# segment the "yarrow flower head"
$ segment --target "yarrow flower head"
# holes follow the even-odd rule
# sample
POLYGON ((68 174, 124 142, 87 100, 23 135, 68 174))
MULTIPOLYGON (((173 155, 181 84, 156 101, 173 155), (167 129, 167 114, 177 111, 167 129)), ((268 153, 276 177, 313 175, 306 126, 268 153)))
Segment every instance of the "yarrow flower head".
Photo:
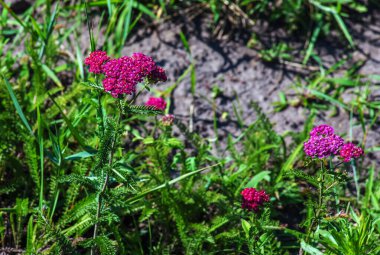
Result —
POLYGON ((321 158, 325 158, 330 156, 331 155, 336 155, 338 154, 341 147, 344 143, 344 141, 340 136, 333 134, 334 135, 326 136, 311 136, 309 140, 308 141, 304 143, 304 150, 306 154, 307 155, 313 158, 316 157, 321 158))
POLYGON ((323 124, 316 127, 314 127, 310 133, 310 136, 329 136, 334 135, 334 128, 328 125, 323 124))
POLYGON ((161 118, 161 122, 163 126, 172 126, 175 118, 174 115, 170 114, 168 114, 166 115, 161 118))
POLYGON ((100 51, 96 51, 91 53, 89 57, 85 59, 85 64, 90 66, 89 71, 97 74, 101 73, 105 75, 105 79, 102 81, 104 90, 110 93, 114 97, 125 94, 129 95, 135 93, 137 84, 143 82, 145 78, 148 83, 154 84, 160 81, 166 81, 167 79, 164 69, 156 65, 152 58, 141 53, 135 53, 130 57, 126 56, 116 59, 110 59, 105 52, 100 51))
POLYGON ((304 150, 307 155, 313 158, 316 157, 321 158, 325 158, 331 155, 337 155, 344 143, 344 140, 339 136, 334 133, 334 129, 327 125, 321 125, 314 128, 310 133, 310 137, 308 141, 304 143, 304 150))
POLYGON ((342 147, 340 151, 340 155, 343 159, 344 162, 348 162, 352 159, 354 158, 358 158, 364 154, 364 152, 362 148, 356 146, 352 143, 348 142, 350 143, 345 143, 342 147))
POLYGON ((248 210, 257 212, 264 204, 264 203, 269 202, 269 197, 264 190, 257 190, 254 188, 245 188, 241 193, 241 194, 243 198, 242 204, 242 208, 248 210))
POLYGON ((152 97, 151 96, 145 104, 147 106, 151 106, 157 109, 158 110, 164 111, 166 107, 166 103, 164 99, 160 98, 152 97))
POLYGON ((89 72, 96 73, 94 74, 99 74, 103 72, 102 65, 110 59, 107 55, 107 53, 103 51, 94 51, 85 59, 84 63, 89 66, 89 72))

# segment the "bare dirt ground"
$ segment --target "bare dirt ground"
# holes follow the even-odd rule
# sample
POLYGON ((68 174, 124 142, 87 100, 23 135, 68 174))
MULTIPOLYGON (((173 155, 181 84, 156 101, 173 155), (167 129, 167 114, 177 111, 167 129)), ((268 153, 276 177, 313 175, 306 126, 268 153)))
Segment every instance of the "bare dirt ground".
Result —
MULTIPOLYGON (((258 102, 273 123, 276 130, 281 133, 287 130, 302 131, 304 121, 311 112, 301 107, 289 107, 285 110, 280 112, 274 112, 273 103, 278 100, 278 92, 282 91, 288 94, 292 94, 292 85, 298 77, 301 81, 309 71, 301 66, 284 64, 269 64, 262 61, 259 57, 258 51, 247 47, 247 33, 236 34, 231 38, 222 38, 216 39, 212 36, 210 19, 202 18, 196 21, 187 22, 186 20, 161 24, 155 27, 136 32, 125 47, 123 53, 128 55, 134 52, 142 52, 153 57, 166 69, 170 79, 167 83, 158 88, 162 90, 174 84, 178 78, 190 65, 191 61, 179 36, 179 32, 183 31, 187 36, 191 51, 196 67, 196 93, 194 119, 195 130, 208 137, 214 137, 213 124, 212 87, 217 85, 222 92, 216 100, 219 131, 218 137, 222 138, 229 134, 238 136, 236 117, 232 105, 242 109, 243 119, 247 125, 255 119, 255 115, 250 106, 251 101, 258 102), (223 113, 228 113, 227 118, 222 118, 223 113)), ((355 17, 359 20, 350 20, 348 24, 358 48, 348 51, 343 49, 342 43, 335 38, 321 40, 316 49, 325 65, 330 66, 349 54, 353 56, 347 63, 348 66, 358 60, 364 60, 365 64, 360 69, 360 74, 380 74, 380 13, 372 13, 365 17, 355 17)), ((172 96, 171 112, 184 121, 189 120, 192 99, 190 78, 189 75, 177 85, 172 96)), ((302 48, 303 44, 297 38, 291 37, 286 38, 286 32, 279 30, 273 30, 264 23, 254 29, 256 34, 260 34, 263 41, 292 40, 295 48, 302 48)), ((348 133, 349 127, 349 114, 341 110, 337 116, 329 117, 330 113, 318 115, 316 124, 326 123, 332 125, 341 133, 348 133)), ((366 147, 376 146, 380 140, 379 132, 375 129, 370 132, 366 147)), ((359 126, 354 128, 354 137, 360 140, 363 134, 359 126)), ((346 103, 351 97, 348 93, 342 97, 346 103)), ((373 94, 379 94, 375 85, 373 94)))

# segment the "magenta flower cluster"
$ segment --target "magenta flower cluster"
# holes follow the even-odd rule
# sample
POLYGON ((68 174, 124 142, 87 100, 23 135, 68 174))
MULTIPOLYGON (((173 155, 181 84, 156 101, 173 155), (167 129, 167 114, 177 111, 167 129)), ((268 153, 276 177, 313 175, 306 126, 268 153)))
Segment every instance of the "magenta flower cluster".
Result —
POLYGON ((103 71, 103 64, 109 60, 110 59, 107 55, 106 52, 100 51, 95 51, 91 53, 90 53, 89 57, 86 58, 84 62, 85 64, 89 66, 89 72, 91 72, 97 74, 101 74, 103 71))
POLYGON ((264 203, 269 202, 269 197, 264 190, 257 190, 254 188, 245 188, 241 193, 241 194, 243 198, 242 204, 242 208, 248 210, 257 212, 264 204, 264 203))
POLYGON ((344 140, 342 138, 335 134, 327 136, 321 135, 315 136, 311 136, 309 140, 308 141, 304 143, 304 150, 306 154, 307 155, 314 158, 314 157, 323 158, 329 157, 331 155, 337 155, 341 147, 344 143, 344 140))
POLYGON ((323 124, 316 127, 314 127, 310 133, 310 136, 329 136, 334 135, 334 128, 328 125, 324 124, 323 124))
POLYGON ((324 158, 328 157, 332 155, 340 155, 344 160, 346 162, 350 161, 353 158, 358 158, 363 154, 363 150, 360 148, 355 146, 351 143, 346 143, 345 145, 343 138, 342 138, 334 133, 334 129, 330 126, 326 125, 321 125, 314 128, 310 133, 310 137, 308 141, 304 143, 304 150, 307 155, 313 158, 324 158))
POLYGON ((146 103, 144 104, 147 106, 149 106, 153 107, 158 110, 164 111, 166 107, 167 104, 166 104, 165 100, 159 97, 150 97, 146 103))
POLYGON ((96 74, 104 74, 105 78, 102 83, 104 90, 110 93, 114 97, 118 97, 125 94, 129 95, 135 93, 137 84, 145 80, 151 84, 154 84, 160 81, 166 81, 167 79, 164 69, 156 65, 152 58, 141 53, 133 53, 131 57, 126 56, 116 59, 110 59, 104 51, 94 51, 85 60, 85 64, 89 66, 89 71, 96 74))
POLYGON ((343 145, 340 151, 340 155, 343 159, 344 162, 348 162, 353 158, 358 158, 364 154, 363 149, 354 145, 353 143, 347 143, 343 145))

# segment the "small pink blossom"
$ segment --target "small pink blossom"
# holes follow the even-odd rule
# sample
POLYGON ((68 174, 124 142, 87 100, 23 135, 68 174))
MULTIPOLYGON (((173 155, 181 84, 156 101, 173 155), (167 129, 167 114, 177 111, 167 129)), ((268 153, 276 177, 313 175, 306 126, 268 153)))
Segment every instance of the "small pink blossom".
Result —
POLYGON ((175 118, 174 115, 170 114, 168 114, 164 116, 161 119, 161 121, 162 125, 167 126, 172 126, 175 118))
POLYGON ((156 69, 156 64, 151 57, 149 57, 141 53, 133 53, 131 58, 138 73, 143 77, 145 77, 149 75, 152 71, 156 69))
POLYGON ((158 66, 148 75, 148 77, 149 83, 154 84, 158 82, 163 82, 167 81, 167 77, 164 69, 158 66))
POLYGON ((102 83, 103 83, 103 87, 105 91, 109 92, 113 97, 117 98, 119 95, 124 94, 132 94, 136 92, 136 88, 135 84, 130 82, 127 80, 119 78, 105 78, 102 83))
POLYGON ((89 66, 89 72, 91 72, 97 74, 103 73, 103 67, 104 63, 108 61, 110 58, 108 57, 106 52, 102 51, 95 51, 91 53, 90 53, 89 57, 86 58, 84 62, 85 64, 89 66))
POLYGON ((356 146, 352 143, 347 143, 345 144, 344 144, 340 151, 340 155, 343 159, 344 162, 348 162, 352 159, 354 158, 358 158, 363 155, 364 152, 362 148, 356 146))
POLYGON ((269 197, 264 190, 257 190, 254 188, 245 188, 241 193, 241 194, 243 198, 242 204, 242 208, 245 209, 257 212, 264 204, 264 203, 269 202, 269 197))
POLYGON ((161 98, 152 97, 151 96, 145 104, 147 106, 152 106, 156 108, 158 110, 164 111, 165 109, 167 104, 166 104, 165 100, 161 98))
POLYGON ((334 134, 334 128, 328 125, 324 124, 314 127, 310 133, 310 136, 321 136, 319 135, 325 136, 329 136, 334 134))

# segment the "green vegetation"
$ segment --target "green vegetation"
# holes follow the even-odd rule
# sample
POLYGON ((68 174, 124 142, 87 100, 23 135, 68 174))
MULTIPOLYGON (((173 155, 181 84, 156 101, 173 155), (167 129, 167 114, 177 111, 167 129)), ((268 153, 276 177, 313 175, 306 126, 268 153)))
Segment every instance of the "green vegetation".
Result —
MULTIPOLYGON (((359 75, 358 68, 362 63, 347 64, 346 58, 329 67, 324 66, 313 48, 322 37, 337 36, 348 50, 355 48, 355 41, 347 24, 348 16, 366 13, 370 7, 378 7, 377 1, 335 0, 231 1, 227 0, 191 1, 160 0, 156 1, 37 1, 17 14, 7 1, 0 0, 1 9, 0 18, 0 125, 2 129, 0 148, 0 251, 12 254, 278 254, 344 255, 380 254, 380 182, 376 161, 371 162, 366 153, 379 151, 379 147, 365 148, 368 133, 377 123, 380 104, 372 94, 376 89, 372 83, 380 77, 359 75), (271 121, 256 102, 249 102, 250 111, 257 117, 250 123, 244 120, 238 108, 234 108, 238 131, 221 139, 217 136, 219 127, 216 100, 220 91, 216 85, 209 100, 214 110, 213 129, 217 137, 203 137, 193 128, 194 111, 190 111, 190 122, 176 118, 173 125, 164 124, 159 115, 169 112, 136 104, 136 97, 115 98, 102 90, 101 75, 90 74, 84 63, 84 47, 87 54, 99 48, 99 39, 105 42, 102 49, 114 58, 123 56, 121 52, 130 37, 143 23, 156 24, 174 19, 179 12, 191 14, 196 8, 212 18, 213 29, 229 31, 254 25, 260 19, 300 36, 305 46, 300 55, 295 55, 291 45, 284 41, 260 49, 261 60, 269 63, 296 61, 304 68, 311 62, 319 66, 306 76, 294 81, 291 88, 281 93, 273 108, 279 112, 289 107, 303 107, 311 111, 300 132, 289 130, 280 135, 273 129, 271 121), (343 164, 337 159, 312 159, 304 154, 303 146, 319 113, 328 112, 333 114, 344 110, 351 118, 350 133, 355 126, 361 126, 363 138, 359 143, 365 150, 365 156, 343 164), (243 210, 241 190, 251 187, 266 191, 271 200, 257 211, 243 210), (80 33, 88 33, 88 43, 79 42, 80 33), (60 20, 69 20, 71 27, 62 27, 60 20), (349 101, 343 99, 348 93, 351 97, 349 101)), ((193 110, 197 93, 197 76, 187 36, 182 32, 178 35, 192 64, 160 93, 151 83, 138 84, 138 91, 150 93, 156 92, 170 103, 174 89, 184 78, 189 77, 193 110)), ((248 46, 255 47, 262 39, 253 33, 248 46)))

